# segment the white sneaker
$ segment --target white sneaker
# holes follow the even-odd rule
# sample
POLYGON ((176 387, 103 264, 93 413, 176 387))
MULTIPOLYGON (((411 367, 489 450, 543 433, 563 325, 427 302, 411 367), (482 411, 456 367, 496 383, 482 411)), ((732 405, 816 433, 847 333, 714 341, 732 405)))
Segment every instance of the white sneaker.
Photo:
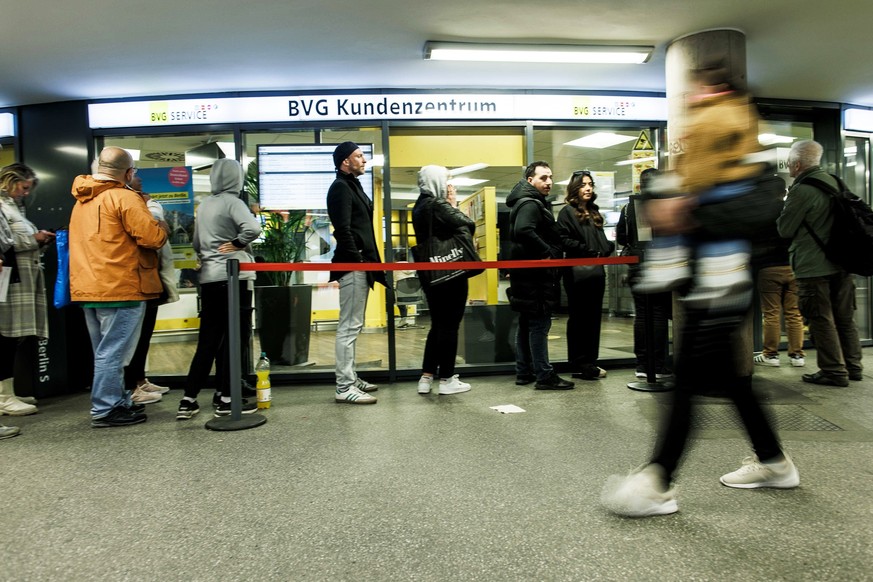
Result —
POLYGON ((16 396, 17 399, 22 402, 26 404, 35 405, 37 404, 37 400, 35 397, 29 396, 16 396))
POLYGON ((356 386, 352 386, 345 391, 341 391, 337 390, 335 394, 335 402, 339 403, 360 404, 375 404, 377 399, 363 391, 356 386))
POLYGON ((20 433, 20 428, 16 427, 7 426, 0 424, 0 439, 4 439, 9 438, 16 436, 20 433))
POLYGON ((144 390, 142 386, 136 388, 131 396, 132 401, 139 404, 149 404, 158 402, 162 400, 162 394, 155 392, 148 392, 144 390))
POLYGON ((792 367, 805 367, 805 359, 803 356, 799 356, 791 355, 789 358, 792 367))
POLYGON ((440 379, 438 395, 448 395, 466 392, 471 389, 471 385, 459 380, 459 376, 457 374, 448 379, 440 379))
POLYGON ((659 465, 649 464, 624 477, 617 475, 612 475, 607 481, 601 494, 601 502, 604 507, 614 514, 630 517, 642 517, 671 514, 678 511, 678 506, 673 489, 663 490, 663 470, 659 465))
POLYGON ((14 396, 10 395, 0 395, 0 415, 18 416, 22 416, 34 414, 38 412, 37 407, 23 402, 14 396))
POLYGON ((378 390, 378 385, 373 384, 366 381, 359 377, 358 377, 355 383, 355 387, 364 392, 372 392, 378 390))
POLYGON ((768 366, 773 367, 780 367, 780 361, 778 356, 768 356, 762 353, 754 356, 753 361, 756 365, 768 366))
POLYGON ((163 394, 167 393, 170 389, 169 387, 161 386, 152 383, 146 378, 143 383, 137 387, 142 389, 147 392, 153 392, 163 394))
POLYGON ((736 471, 723 475, 720 479, 721 483, 730 487, 747 489, 767 487, 784 489, 797 487, 800 483, 799 474, 793 462, 786 453, 784 461, 773 463, 761 463, 755 455, 743 459, 743 465, 736 471))
POLYGON ((430 393, 433 381, 433 377, 423 376, 418 380, 418 388, 417 390, 419 394, 428 394, 430 393))

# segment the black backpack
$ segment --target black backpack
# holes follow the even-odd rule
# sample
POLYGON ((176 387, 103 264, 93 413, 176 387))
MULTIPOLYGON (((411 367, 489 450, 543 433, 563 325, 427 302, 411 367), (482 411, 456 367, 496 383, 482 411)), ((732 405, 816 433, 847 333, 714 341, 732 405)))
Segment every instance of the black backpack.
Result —
POLYGON ((833 224, 828 242, 824 244, 804 220, 803 224, 812 237, 823 251, 828 260, 850 273, 865 276, 873 276, 873 209, 856 195, 850 191, 839 177, 832 175, 838 184, 839 190, 818 178, 805 178, 802 183, 814 186, 830 197, 833 217, 833 224))

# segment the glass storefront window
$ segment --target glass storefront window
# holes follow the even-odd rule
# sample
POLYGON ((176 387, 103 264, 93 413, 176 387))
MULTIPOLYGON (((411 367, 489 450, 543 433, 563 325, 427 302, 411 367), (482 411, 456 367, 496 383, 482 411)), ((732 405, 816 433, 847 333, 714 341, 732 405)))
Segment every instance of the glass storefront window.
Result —
MULTIPOLYGON (((843 178, 848 188, 861 198, 869 203, 872 199, 868 188, 870 156, 869 137, 847 136, 844 141, 842 166, 843 170, 843 178)), ((873 335, 873 315, 870 310, 871 300, 870 277, 855 276, 856 292, 856 303, 855 322, 862 340, 869 340, 873 335)))
MULTIPOLYGON (((273 372, 281 373, 329 372, 333 370, 335 359, 335 334, 339 311, 339 290, 337 282, 329 282, 329 271, 295 273, 291 278, 292 285, 285 287, 260 274, 255 289, 255 329, 254 352, 266 351, 271 360, 273 372)), ((348 140, 362 145, 372 144, 373 158, 368 159, 367 172, 373 179, 374 218, 377 224, 376 233, 384 233, 382 168, 383 160, 381 127, 265 132, 249 132, 244 134, 244 158, 247 169, 257 159, 258 145, 322 144, 331 146, 348 140)), ((260 216, 265 227, 291 235, 302 248, 298 260, 310 262, 330 262, 335 245, 325 203, 327 190, 317 192, 306 192, 307 197, 320 199, 321 203, 317 207, 302 209, 262 209, 260 216)), ((388 367, 384 288, 378 286, 369 296, 364 330, 356 344, 358 370, 366 375, 367 371, 386 372, 388 367)), ((268 259, 265 247, 255 244, 253 250, 257 258, 268 259)), ((330 159, 323 169, 330 177, 334 171, 330 159)), ((385 238, 377 235, 380 245, 385 238)))
MULTIPOLYGON (((480 256, 485 260, 501 259, 501 216, 508 216, 502 203, 521 177, 525 159, 524 127, 392 127, 390 137, 390 171, 391 221, 389 235, 395 260, 407 260, 416 241, 412 220, 412 208, 419 195, 418 172, 424 165, 446 166, 451 172, 450 182, 456 187, 459 207, 477 222, 475 240, 480 256)), ((469 280, 468 306, 461 325, 458 352, 458 366, 514 362, 514 336, 510 331, 513 318, 505 296, 506 279, 494 269, 469 280)), ((394 307, 397 329, 397 369, 420 370, 426 332, 430 327, 430 313, 422 293, 414 293, 416 279, 412 277, 398 284, 398 293, 407 295, 403 306, 394 307)))
MULTIPOLYGON (((646 168, 658 167, 657 157, 660 129, 652 127, 587 128, 535 128, 533 148, 535 159, 549 161, 554 175, 553 203, 556 216, 563 206, 570 177, 574 171, 585 169, 591 171, 595 182, 596 201, 605 220, 604 228, 608 239, 615 242, 615 228, 622 208, 633 194, 639 194, 639 175, 646 168)), ((627 267, 623 265, 606 266, 606 288, 602 308, 603 317, 599 358, 604 360, 633 358, 633 301, 627 281, 627 267)), ((552 334, 557 339, 549 344, 551 361, 566 361, 566 315, 561 311, 553 323, 552 334)), ((562 305, 566 308, 567 298, 562 287, 562 305)))

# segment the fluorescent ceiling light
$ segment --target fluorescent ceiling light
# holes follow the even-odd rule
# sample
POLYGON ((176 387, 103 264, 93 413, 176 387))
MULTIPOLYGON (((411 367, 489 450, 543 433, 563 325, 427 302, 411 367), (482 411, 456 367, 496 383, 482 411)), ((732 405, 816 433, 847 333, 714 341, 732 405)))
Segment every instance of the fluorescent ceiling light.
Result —
POLYGON ((796 137, 786 136, 770 133, 764 133, 758 135, 758 140, 761 145, 788 144, 793 143, 797 139, 796 137))
MULTIPOLYGON (((60 146, 55 148, 57 152, 58 151, 62 153, 78 156, 87 157, 88 152, 86 147, 78 146, 60 146)), ((132 150, 128 149, 127 151, 131 153, 132 157, 135 151, 137 156, 132 159, 137 160, 139 155, 139 150, 132 150)))
POLYGON ((599 132, 574 140, 563 143, 566 145, 578 147, 601 149, 638 139, 634 136, 627 136, 609 132, 599 132))
POLYGON ((544 45, 443 42, 427 41, 424 48, 424 60, 508 62, 549 63, 572 63, 639 64, 647 62, 654 48, 649 46, 591 45, 544 45))
POLYGON ((477 163, 469 165, 450 170, 449 172, 451 177, 457 176, 463 174, 487 168, 489 167, 489 164, 483 163, 477 163))
POLYGON ((657 158, 653 156, 649 157, 646 157, 633 159, 623 160, 615 163, 614 165, 617 166, 631 165, 631 164, 648 162, 657 160, 657 158))
POLYGON ((461 178, 450 178, 448 182, 457 187, 473 186, 490 181, 485 179, 461 178))

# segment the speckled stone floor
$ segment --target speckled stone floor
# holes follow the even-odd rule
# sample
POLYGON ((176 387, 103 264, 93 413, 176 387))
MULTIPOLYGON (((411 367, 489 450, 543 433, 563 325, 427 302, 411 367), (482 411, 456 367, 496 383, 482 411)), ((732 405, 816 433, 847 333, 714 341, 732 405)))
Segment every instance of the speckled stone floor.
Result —
MULTIPOLYGON (((334 405, 331 384, 276 387, 267 423, 250 431, 218 432, 203 429, 211 416, 210 393, 201 395, 202 414, 189 421, 175 421, 180 390, 147 407, 149 421, 131 428, 90 429, 87 393, 44 399, 36 416, 0 419, 22 427, 22 436, 0 442, 0 486, 4 500, 0 521, 0 581, 157 580, 659 580, 873 580, 873 373, 843 389, 802 384, 800 374, 815 371, 813 351, 805 368, 756 368, 756 383, 782 431, 783 442, 800 469, 802 484, 796 490, 734 490, 719 485, 718 476, 737 467, 750 448, 724 400, 701 398, 696 436, 678 476, 680 513, 638 520, 614 517, 599 507, 598 496, 608 474, 628 471, 647 459, 666 395, 627 390, 633 370, 612 368, 605 380, 579 383, 574 391, 548 393, 514 385, 512 376, 469 377, 473 391, 455 396, 418 395, 413 381, 381 386, 377 406, 334 405), (513 403, 527 412, 502 415, 489 407, 513 403)), ((864 349, 867 370, 873 371, 873 349, 864 349)))

